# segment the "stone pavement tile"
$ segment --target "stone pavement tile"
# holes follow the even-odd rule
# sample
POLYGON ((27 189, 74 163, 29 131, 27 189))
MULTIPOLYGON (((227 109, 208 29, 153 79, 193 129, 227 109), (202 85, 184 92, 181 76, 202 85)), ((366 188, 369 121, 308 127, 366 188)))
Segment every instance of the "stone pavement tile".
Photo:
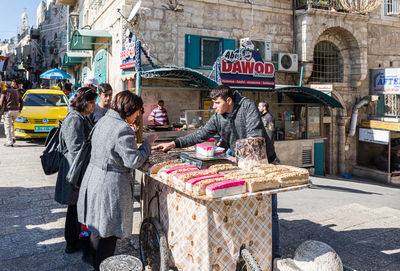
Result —
POLYGON ((355 243, 356 244, 361 244, 365 246, 378 251, 391 257, 397 257, 400 262, 400 228, 397 229, 393 229, 385 232, 381 234, 375 235, 368 238, 365 238, 355 243))
POLYGON ((25 203, 31 203, 45 200, 52 199, 51 195, 48 193, 44 194, 40 194, 28 195, 21 196, 19 195, 15 197, 3 199, 4 203, 2 204, 8 204, 6 205, 12 206, 17 205, 22 202, 25 203))
POLYGON ((385 271, 399 271, 400 269, 400 261, 393 263, 386 266, 384 268, 385 271))
POLYGON ((45 220, 41 217, 33 216, 29 217, 22 217, 6 218, 0 219, 0 235, 10 234, 15 232, 16 231, 20 232, 23 231, 27 230, 27 225, 34 225, 43 224, 45 220))
POLYGON ((358 268, 358 270, 385 270, 384 267, 399 261, 400 259, 398 254, 389 255, 382 253, 378 250, 365 246, 361 244, 352 244, 345 247, 334 249, 339 252, 339 254, 342 258, 342 255, 348 255, 345 257, 356 259, 361 262, 361 266, 354 266, 353 261, 350 261, 353 265, 349 265, 354 268, 358 268))
POLYGON ((44 271, 63 270, 80 271, 93 270, 93 267, 82 262, 80 252, 72 254, 66 254, 62 251, 61 253, 55 249, 54 250, 43 252, 45 253, 38 253, 30 256, 24 257, 15 258, 10 260, 0 261, 0 264, 6 268, 1 270, 7 271, 14 271, 37 270, 44 271))
MULTIPOLYGON (((31 209, 31 205, 30 203, 20 202, 22 203, 18 203, 18 205, 14 206, 12 206, 13 210, 17 211, 22 210, 24 210, 31 209)), ((9 211, 11 206, 6 204, 2 204, 1 206, 0 204, 0 213, 9 211)))
POLYGON ((17 210, 9 207, 6 211, 4 211, 0 212, 0 217, 3 218, 11 218, 16 217, 14 218, 20 217, 39 216, 41 215, 50 213, 50 210, 47 208, 33 208, 17 210))

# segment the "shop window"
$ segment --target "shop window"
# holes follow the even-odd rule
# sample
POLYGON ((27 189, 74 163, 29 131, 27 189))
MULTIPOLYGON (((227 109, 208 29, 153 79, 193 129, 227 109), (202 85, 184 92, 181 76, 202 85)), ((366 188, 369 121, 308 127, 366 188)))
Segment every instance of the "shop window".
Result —
POLYGON ((380 95, 380 98, 378 102, 378 116, 391 117, 399 117, 400 113, 400 95, 380 95))
POLYGON ((385 15, 390 16, 398 16, 400 11, 400 0, 385 0, 385 6, 384 4, 385 10, 385 15))
POLYGON ((321 41, 314 47, 313 69, 311 77, 311 82, 318 82, 322 83, 331 82, 343 82, 343 59, 338 48, 332 43, 327 41, 321 41))
POLYGON ((307 132, 308 138, 313 138, 321 136, 321 121, 320 123, 321 117, 321 108, 319 107, 308 107, 307 118, 307 132))
POLYGON ((207 37, 203 36, 191 35, 187 34, 185 37, 185 67, 196 69, 212 69, 215 61, 226 49, 235 50, 235 40, 215 37, 207 37))

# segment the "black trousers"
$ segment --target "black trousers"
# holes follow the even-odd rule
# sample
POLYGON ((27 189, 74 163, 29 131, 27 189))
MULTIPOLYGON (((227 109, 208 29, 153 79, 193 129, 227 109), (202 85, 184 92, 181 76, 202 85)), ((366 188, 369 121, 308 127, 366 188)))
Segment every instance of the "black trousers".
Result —
POLYGON ((95 271, 98 271, 100 265, 103 260, 109 257, 114 255, 115 250, 116 246, 117 238, 116 236, 106 237, 108 238, 103 238, 99 236, 92 233, 91 232, 90 239, 90 248, 92 253, 93 259, 93 266, 95 271))
POLYGON ((65 230, 64 235, 65 233, 65 239, 67 243, 67 246, 74 246, 78 245, 79 240, 79 236, 81 229, 81 225, 78 221, 77 212, 77 205, 68 205, 65 224, 65 230))

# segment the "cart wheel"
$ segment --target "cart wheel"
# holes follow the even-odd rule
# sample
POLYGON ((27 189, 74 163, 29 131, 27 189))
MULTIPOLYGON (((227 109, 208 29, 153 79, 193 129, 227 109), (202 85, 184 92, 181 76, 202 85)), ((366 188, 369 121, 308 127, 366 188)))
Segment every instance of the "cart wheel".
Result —
POLYGON ((158 221, 154 218, 150 217, 151 218, 145 218, 142 223, 140 229, 139 239, 140 249, 140 254, 143 265, 145 270, 149 267, 154 271, 169 271, 169 260, 168 245, 166 237, 158 221))
POLYGON ((240 251, 240 254, 242 261, 238 262, 236 270, 239 271, 260 271, 262 270, 258 263, 257 262, 248 250, 244 248, 243 247, 240 251))

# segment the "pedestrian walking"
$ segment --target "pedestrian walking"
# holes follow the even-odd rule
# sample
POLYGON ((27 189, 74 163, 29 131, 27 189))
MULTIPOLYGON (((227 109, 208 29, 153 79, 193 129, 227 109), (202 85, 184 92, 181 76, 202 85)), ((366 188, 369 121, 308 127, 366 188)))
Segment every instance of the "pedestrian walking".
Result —
POLYGON ((135 134, 128 124, 134 122, 143 107, 143 102, 141 98, 129 91, 124 91, 117 94, 113 100, 110 108, 103 118, 98 122, 92 135, 92 145, 91 158, 81 185, 78 202, 78 218, 80 222, 86 225, 91 232, 90 240, 93 257, 93 265, 95 270, 99 270, 99 266, 102 261, 114 254, 117 239, 130 236, 132 232, 133 215, 132 170, 141 166, 150 154, 152 145, 156 139, 155 134, 144 139, 144 143, 138 148, 134 139, 135 134))
POLYGON ((0 103, 1 111, 3 111, 4 126, 7 142, 4 146, 9 147, 13 147, 16 141, 14 127, 14 123, 17 118, 23 107, 23 101, 21 96, 18 91, 12 87, 12 82, 7 80, 6 85, 6 90, 1 93, 0 98, 0 103))
POLYGON ((269 111, 269 104, 266 102, 260 102, 258 105, 259 112, 260 112, 263 124, 266 130, 267 134, 273 144, 275 137, 275 119, 271 113, 269 111))
POLYGON ((68 205, 65 226, 65 237, 66 243, 65 253, 72 253, 81 249, 81 242, 79 242, 79 235, 81 230, 81 226, 77 217, 77 207, 76 205, 79 192, 78 190, 74 190, 71 185, 66 182, 66 176, 72 164, 82 145, 89 135, 92 128, 91 124, 86 117, 88 114, 92 113, 95 107, 95 102, 97 94, 92 88, 86 87, 82 87, 76 93, 75 98, 70 104, 70 110, 62 123, 61 132, 61 148, 63 152, 66 152, 60 163, 57 179, 55 193, 55 199, 58 203, 68 205))

